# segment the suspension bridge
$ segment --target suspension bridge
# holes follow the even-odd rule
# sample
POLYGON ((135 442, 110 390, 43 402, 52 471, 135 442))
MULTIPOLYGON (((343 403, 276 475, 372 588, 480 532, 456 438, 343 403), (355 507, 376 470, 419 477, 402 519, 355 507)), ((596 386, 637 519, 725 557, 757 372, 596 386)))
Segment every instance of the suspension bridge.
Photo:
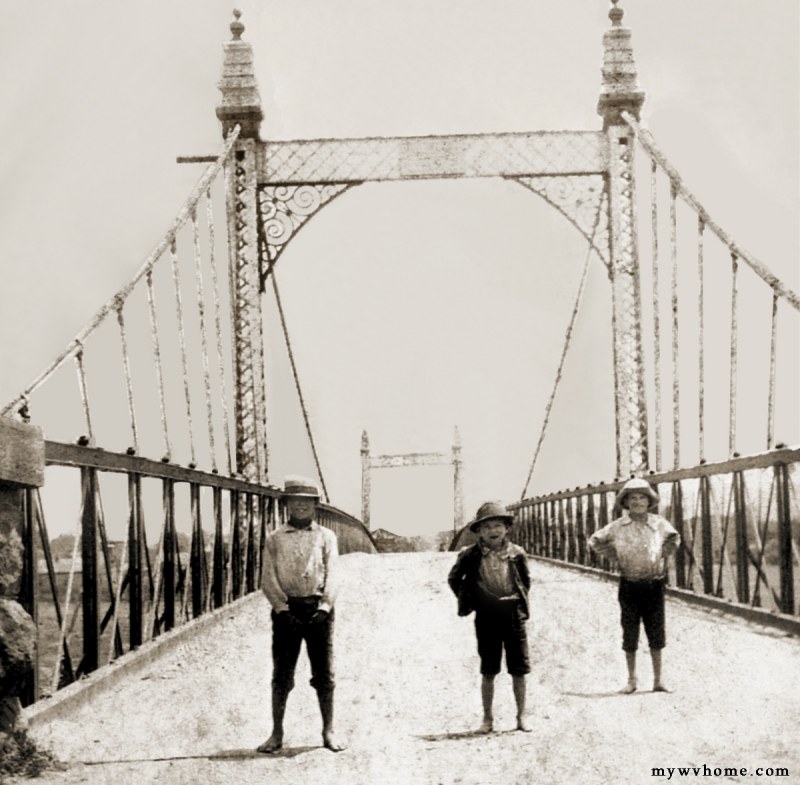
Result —
POLYGON ((623 10, 611 0, 598 103, 599 129, 456 135, 282 140, 261 138, 262 110, 253 51, 238 11, 229 27, 217 109, 223 139, 216 154, 178 158, 204 170, 168 229, 131 278, 106 301, 49 366, 2 408, 0 522, 5 552, 19 549, 19 565, 3 576, 4 598, 17 600, 37 626, 34 664, 14 685, 34 737, 71 765, 45 776, 53 781, 303 780, 386 782, 643 782, 657 766, 736 767, 731 777, 768 782, 778 768, 796 777, 798 617, 800 512, 799 445, 776 440, 776 433, 794 433, 798 351, 800 296, 719 222, 642 123, 643 91, 623 10), (373 531, 381 525, 370 506, 373 470, 444 464, 453 468, 452 552, 471 542, 465 524, 462 433, 457 428, 449 452, 372 454, 367 431, 361 437, 361 507, 348 512, 327 480, 314 421, 278 281, 286 250, 333 202, 350 198, 363 187, 394 181, 498 180, 548 204, 583 243, 581 274, 571 298, 547 397, 517 496, 506 500, 516 515, 511 537, 530 553, 533 584, 534 733, 473 737, 477 667, 469 625, 458 619, 444 581, 453 553, 379 554, 373 531), (269 396, 271 368, 264 358, 268 319, 282 337, 311 462, 324 493, 318 520, 337 534, 345 573, 337 640, 339 725, 350 738, 350 751, 337 757, 317 748, 315 710, 301 688, 292 695, 286 753, 269 759, 252 751, 268 730, 269 614, 259 587, 263 538, 286 518, 272 435, 284 416, 269 396), (681 532, 682 544, 670 568, 668 675, 675 693, 620 698, 613 564, 588 552, 586 538, 611 519, 614 494, 630 475, 645 476, 660 490, 661 512, 681 532), (608 285, 615 472, 603 482, 530 494, 591 271, 598 264, 608 285), (58 571, 49 531, 64 512, 64 494, 76 498, 74 546, 65 571, 58 571), (742 422, 761 422, 761 449, 743 451, 742 422), (75 436, 66 442, 49 438, 51 422, 75 436))

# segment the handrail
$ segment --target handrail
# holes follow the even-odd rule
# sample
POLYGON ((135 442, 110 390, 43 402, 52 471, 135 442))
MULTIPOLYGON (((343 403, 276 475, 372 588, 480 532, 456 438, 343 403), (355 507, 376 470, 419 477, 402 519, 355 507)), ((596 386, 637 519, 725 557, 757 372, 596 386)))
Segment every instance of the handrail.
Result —
MULTIPOLYGON (((647 480, 661 492, 660 510, 680 533, 682 542, 670 571, 670 579, 677 587, 752 608, 764 605, 780 613, 797 616, 800 612, 795 599, 800 593, 795 577, 800 573, 800 554, 795 539, 800 531, 799 490, 796 467, 800 466, 800 447, 781 448, 769 452, 648 475, 647 480)), ((586 544, 590 534, 612 520, 614 497, 625 481, 616 481, 540 495, 508 505, 515 518, 510 537, 530 554, 569 563, 615 572, 615 564, 590 552, 586 544)), ((449 550, 457 550, 476 541, 467 525, 454 535, 449 550)))
MULTIPOLYGON (((32 703, 51 689, 58 689, 167 631, 256 590, 261 584, 262 554, 266 535, 286 519, 285 497, 280 488, 133 455, 116 453, 90 446, 45 441, 45 465, 51 467, 66 467, 80 474, 81 504, 72 563, 69 580, 59 579, 50 549, 44 510, 38 491, 28 491, 27 507, 30 512, 25 527, 26 558, 36 578, 21 599, 40 621, 40 662, 24 702, 32 703), (104 473, 127 476, 127 535, 115 548, 107 534, 101 478, 104 473), (42 554, 47 577, 41 576, 41 594, 51 594, 56 613, 37 613, 46 597, 39 598, 37 554, 42 554), (147 540, 145 519, 157 518, 160 531, 157 548, 147 540), (147 505, 149 491, 160 489, 162 509, 156 513, 152 504, 147 505), (73 644, 71 630, 78 614, 82 621, 81 643, 73 644), (178 531, 189 537, 188 553, 182 554, 178 542, 178 531), (73 583, 81 598, 71 597, 73 583), (54 627, 53 614, 60 621, 54 627)), ((337 534, 340 553, 378 552, 371 534, 357 518, 329 504, 319 504, 317 521, 337 534)))

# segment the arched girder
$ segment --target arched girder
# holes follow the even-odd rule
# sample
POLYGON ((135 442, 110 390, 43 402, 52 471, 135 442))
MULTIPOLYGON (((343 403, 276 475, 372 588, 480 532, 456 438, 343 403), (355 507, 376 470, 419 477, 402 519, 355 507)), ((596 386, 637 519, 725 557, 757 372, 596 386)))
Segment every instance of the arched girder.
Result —
POLYGON ((509 177, 505 179, 516 182, 540 196, 549 204, 558 210, 584 237, 603 262, 610 275, 611 265, 607 199, 603 199, 607 189, 606 176, 597 174, 572 175, 521 177, 509 177))
POLYGON ((323 207, 356 183, 329 184, 263 185, 259 187, 257 203, 258 209, 260 286, 263 293, 268 275, 282 252, 291 239, 307 221, 323 207))

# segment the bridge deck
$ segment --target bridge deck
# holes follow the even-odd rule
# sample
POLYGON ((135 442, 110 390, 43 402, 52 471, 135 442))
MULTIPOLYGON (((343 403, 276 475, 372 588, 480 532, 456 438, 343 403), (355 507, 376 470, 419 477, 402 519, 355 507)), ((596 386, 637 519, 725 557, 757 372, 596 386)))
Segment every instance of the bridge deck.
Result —
MULTIPOLYGON (((515 732, 510 680, 505 674, 497 679, 495 735, 481 737, 464 734, 479 723, 478 669, 471 620, 459 619, 445 580, 453 553, 345 556, 346 576, 338 608, 337 647, 337 725, 350 747, 338 756, 320 747, 319 717, 303 659, 287 714, 287 749, 278 757, 261 756, 251 752, 269 733, 269 617, 267 603, 260 597, 223 616, 212 630, 189 640, 67 717, 34 727, 34 734, 70 765, 66 771, 46 774, 42 782, 228 783, 462 783, 641 783, 653 780, 652 766, 787 767, 792 779, 800 774, 800 684, 797 677, 800 641, 736 620, 673 602, 668 607, 668 646, 665 652, 665 676, 674 693, 615 694, 625 677, 613 584, 532 561, 532 671, 529 693, 535 731, 529 734, 515 732)), ((649 657, 640 656, 640 681, 646 689, 650 675, 649 657)), ((739 778, 750 783, 775 781, 748 775, 739 778)))

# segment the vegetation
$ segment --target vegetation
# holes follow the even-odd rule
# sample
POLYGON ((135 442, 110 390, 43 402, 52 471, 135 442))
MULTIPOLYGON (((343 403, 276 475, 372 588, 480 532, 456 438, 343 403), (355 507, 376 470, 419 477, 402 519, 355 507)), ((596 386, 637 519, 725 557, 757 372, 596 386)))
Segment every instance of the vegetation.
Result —
POLYGON ((9 734, 0 734, 0 783, 8 782, 10 776, 35 777, 50 769, 59 769, 64 767, 50 753, 39 749, 25 730, 16 730, 9 734))

